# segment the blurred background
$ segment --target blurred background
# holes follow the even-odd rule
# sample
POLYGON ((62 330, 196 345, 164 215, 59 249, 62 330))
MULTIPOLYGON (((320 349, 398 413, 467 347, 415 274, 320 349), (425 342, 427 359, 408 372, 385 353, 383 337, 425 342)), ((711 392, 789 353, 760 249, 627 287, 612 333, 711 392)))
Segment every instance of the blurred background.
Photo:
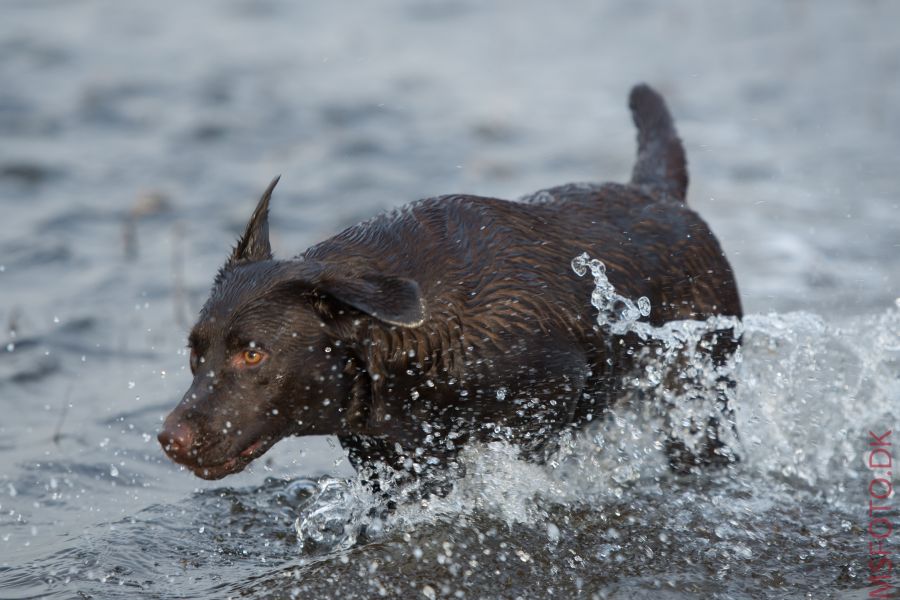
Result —
MULTIPOLYGON (((834 322, 888 311, 900 292, 900 4, 886 0, 751 2, 576 1, 563 3, 454 0, 313 3, 282 0, 126 3, 113 1, 3 0, 0 4, 0 383, 0 583, 0 595, 46 592, 49 573, 111 569, 97 553, 81 556, 108 524, 159 506, 171 521, 194 491, 222 487, 195 479, 165 460, 154 438, 161 416, 178 401, 189 380, 184 338, 220 266, 271 176, 283 174, 271 208, 275 254, 286 258, 372 214, 425 196, 456 192, 511 198, 568 181, 627 181, 635 153, 634 131, 625 101, 631 85, 644 80, 665 94, 687 148, 691 178, 689 202, 710 223, 735 267, 747 313, 809 311, 834 322)), ((333 442, 322 439, 282 442, 267 462, 227 481, 228 486, 258 485, 267 477, 349 472, 333 442)), ((147 564, 143 578, 154 579, 153 549, 125 542, 126 564, 147 564)))

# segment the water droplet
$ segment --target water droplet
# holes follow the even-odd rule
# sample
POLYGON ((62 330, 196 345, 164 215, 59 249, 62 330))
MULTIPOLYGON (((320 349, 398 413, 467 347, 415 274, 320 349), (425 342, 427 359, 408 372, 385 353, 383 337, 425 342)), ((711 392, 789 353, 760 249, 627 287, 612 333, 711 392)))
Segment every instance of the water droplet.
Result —
POLYGON ((651 305, 650 300, 645 296, 643 296, 638 299, 637 303, 640 314, 645 317, 650 315, 651 309, 651 305))
POLYGON ((589 256, 586 252, 578 256, 573 259, 571 263, 571 267, 577 276, 581 277, 585 275, 587 271, 587 263, 589 256))
POLYGON ((552 523, 548 523, 547 528, 547 533, 549 541, 554 544, 558 543, 560 537, 560 533, 559 529, 556 525, 552 523))

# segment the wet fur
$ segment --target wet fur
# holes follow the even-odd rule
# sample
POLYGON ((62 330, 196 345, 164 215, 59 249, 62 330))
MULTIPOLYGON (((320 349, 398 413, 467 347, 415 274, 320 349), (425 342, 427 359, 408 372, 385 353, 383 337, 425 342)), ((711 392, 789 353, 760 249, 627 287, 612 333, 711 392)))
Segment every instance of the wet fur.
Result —
MULTIPOLYGON (((328 351, 329 379, 318 392, 298 388, 287 411, 316 417, 315 427, 299 427, 286 420, 268 428, 266 447, 285 434, 336 433, 357 467, 381 461, 399 470, 420 472, 436 465, 452 465, 457 450, 473 439, 491 439, 497 428, 521 444, 527 456, 539 456, 565 428, 582 423, 618 399, 642 342, 634 336, 616 337, 597 327, 591 302, 592 280, 575 276, 569 264, 582 251, 604 262, 608 278, 619 294, 632 298, 647 296, 653 306, 649 321, 655 325, 678 319, 703 319, 716 314, 742 316, 733 273, 708 225, 684 203, 688 176, 683 149, 662 98, 647 86, 636 86, 629 101, 638 130, 638 157, 631 184, 567 185, 545 190, 517 202, 466 195, 433 197, 366 221, 314 246, 292 261, 274 261, 268 246, 268 190, 232 256, 219 276, 194 334, 197 343, 253 304, 264 327, 282 327, 300 307, 319 321, 320 338, 309 333, 316 354, 328 351), (326 409, 315 405, 325 395, 339 405, 326 409)), ((716 420, 710 422, 709 445, 699 457, 670 442, 672 462, 678 469, 733 460, 717 441, 716 420)), ((205 417, 194 393, 168 418, 167 428, 189 421, 198 432, 205 417)), ((735 339, 718 335, 710 352, 719 365, 738 347, 735 339)), ((252 401, 252 392, 240 392, 242 402, 252 401)), ((294 365, 297 370, 311 369, 311 363, 294 365)), ((195 456, 205 452, 197 440, 195 456)))

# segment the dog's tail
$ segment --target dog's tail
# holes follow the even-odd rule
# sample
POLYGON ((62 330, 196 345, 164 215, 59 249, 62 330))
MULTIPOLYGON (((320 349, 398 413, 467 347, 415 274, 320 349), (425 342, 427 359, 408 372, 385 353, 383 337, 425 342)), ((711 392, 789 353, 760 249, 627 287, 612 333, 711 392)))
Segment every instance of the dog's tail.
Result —
POLYGON ((652 194, 684 202, 688 184, 688 174, 684 149, 675 129, 671 116, 661 95, 646 84, 638 84, 630 91, 629 104, 635 124, 638 130, 638 148, 637 161, 632 172, 632 184, 641 187, 652 194))

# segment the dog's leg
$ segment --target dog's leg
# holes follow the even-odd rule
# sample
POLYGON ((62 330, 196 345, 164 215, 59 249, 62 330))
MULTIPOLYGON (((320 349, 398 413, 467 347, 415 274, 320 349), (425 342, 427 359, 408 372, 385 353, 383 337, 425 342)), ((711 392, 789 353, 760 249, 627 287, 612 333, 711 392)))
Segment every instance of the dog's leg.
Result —
POLYGON ((462 469, 457 460, 457 451, 443 448, 436 451, 432 448, 423 447, 423 453, 417 452, 415 448, 404 448, 389 439, 381 437, 353 434, 338 436, 342 446, 348 453, 348 458, 351 464, 375 493, 382 492, 389 498, 391 489, 402 489, 413 483, 416 483, 412 496, 416 498, 422 498, 432 495, 445 496, 452 488, 452 480, 462 474, 462 469))
POLYGON ((678 400, 689 408, 695 402, 701 407, 705 399, 715 394, 715 407, 709 416, 699 415, 693 420, 689 434, 696 442, 690 449, 675 432, 684 425, 670 414, 669 435, 666 444, 666 450, 672 470, 679 473, 688 473, 699 467, 724 467, 739 461, 739 457, 734 446, 737 441, 737 435, 733 405, 736 383, 733 372, 729 367, 730 359, 739 349, 740 340, 735 338, 733 329, 713 331, 703 336, 695 355, 700 357, 700 364, 691 365, 697 372, 685 383, 678 385, 684 392, 678 400), (704 369, 715 368, 715 377, 704 376, 704 369))

